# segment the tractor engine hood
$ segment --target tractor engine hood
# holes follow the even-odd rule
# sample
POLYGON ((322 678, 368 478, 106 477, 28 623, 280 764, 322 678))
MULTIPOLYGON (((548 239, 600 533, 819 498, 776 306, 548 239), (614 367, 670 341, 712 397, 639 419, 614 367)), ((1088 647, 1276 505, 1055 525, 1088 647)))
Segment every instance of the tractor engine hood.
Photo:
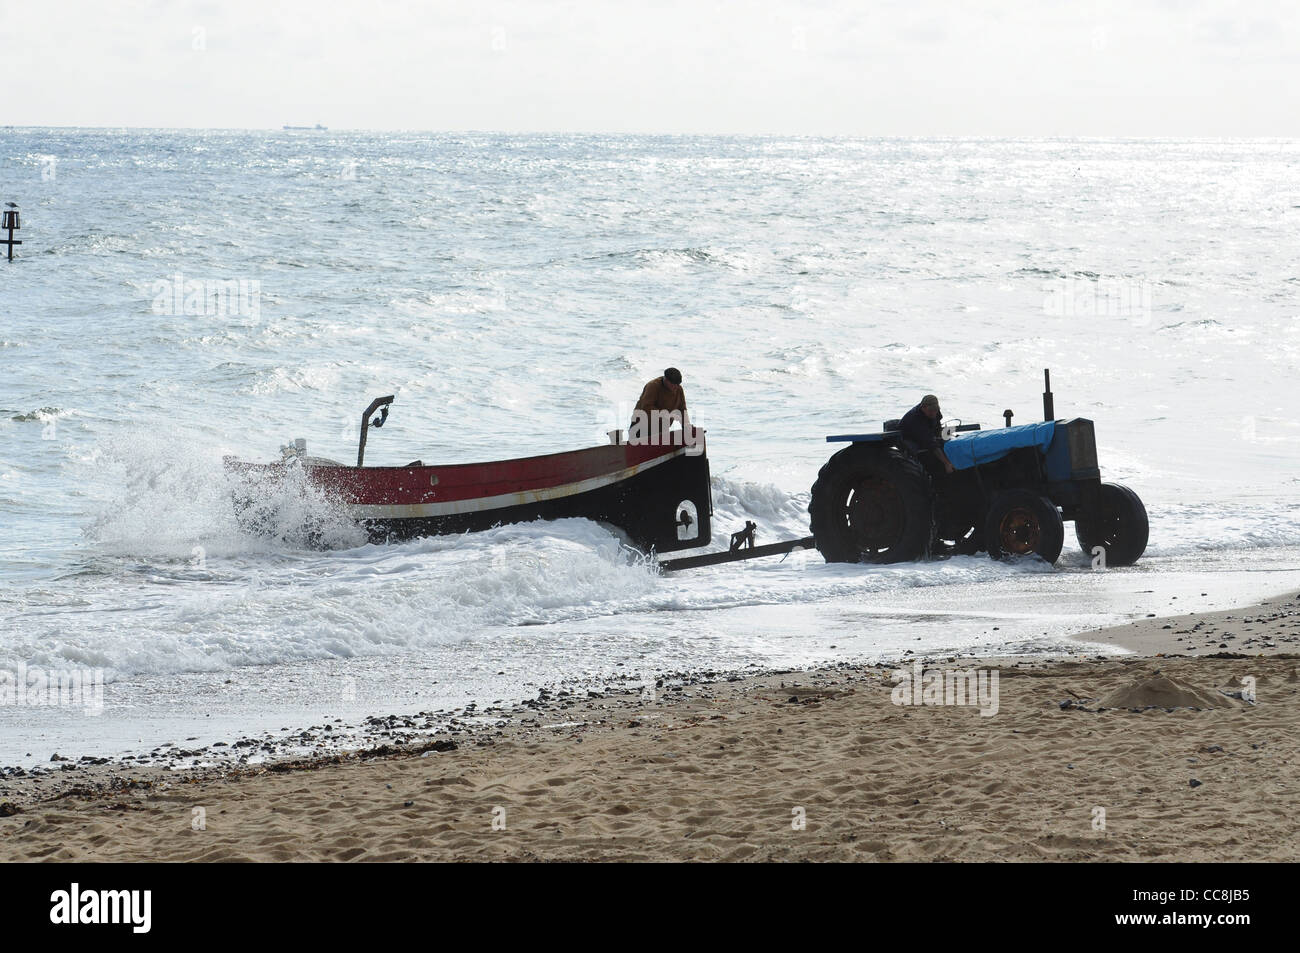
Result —
POLYGON ((943 445, 944 452, 955 469, 959 470, 993 462, 1005 456, 1013 450, 1024 447, 1036 447, 1045 454, 1051 446, 1057 425, 1054 420, 1004 428, 970 432, 958 435, 943 445))

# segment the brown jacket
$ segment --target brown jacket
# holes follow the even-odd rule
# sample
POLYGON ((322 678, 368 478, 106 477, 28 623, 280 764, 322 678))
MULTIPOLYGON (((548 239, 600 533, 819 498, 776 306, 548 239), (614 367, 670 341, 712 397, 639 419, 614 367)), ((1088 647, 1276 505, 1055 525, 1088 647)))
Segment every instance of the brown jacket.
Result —
POLYGON ((668 387, 661 376, 647 383, 634 409, 649 413, 656 410, 663 411, 680 411, 684 416, 686 412, 686 401, 683 387, 678 384, 675 394, 670 392, 668 387))

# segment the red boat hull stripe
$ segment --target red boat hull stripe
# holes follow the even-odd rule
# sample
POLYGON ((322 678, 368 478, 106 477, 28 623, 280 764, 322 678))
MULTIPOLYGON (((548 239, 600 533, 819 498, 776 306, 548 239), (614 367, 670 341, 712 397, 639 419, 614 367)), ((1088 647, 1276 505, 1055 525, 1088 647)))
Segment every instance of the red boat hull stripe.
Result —
POLYGON ((434 502, 403 504, 370 504, 352 503, 346 504, 348 514, 355 519, 413 519, 471 513, 559 499, 588 492, 626 480, 653 467, 686 453, 688 448, 679 448, 672 452, 657 456, 628 467, 580 480, 549 487, 516 491, 492 496, 434 502))

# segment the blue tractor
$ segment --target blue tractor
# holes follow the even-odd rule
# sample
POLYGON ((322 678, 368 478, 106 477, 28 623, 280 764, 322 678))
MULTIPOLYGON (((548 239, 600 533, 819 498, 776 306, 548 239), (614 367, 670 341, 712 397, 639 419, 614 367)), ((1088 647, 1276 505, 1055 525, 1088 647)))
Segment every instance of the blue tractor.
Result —
POLYGON ((1131 488, 1101 481, 1092 420, 1081 418, 1055 420, 1049 373, 1045 371, 1044 422, 1012 426, 1010 410, 1003 428, 982 431, 977 424, 955 427, 942 447, 955 471, 949 475, 931 464, 904 439, 897 420, 886 421, 882 432, 829 436, 827 442, 849 442, 824 465, 812 490, 809 508, 811 529, 816 545, 828 562, 903 562, 945 553, 966 554, 985 552, 995 558, 1033 554, 1055 564, 1064 546, 1064 521, 1074 521, 1077 540, 1084 553, 1108 566, 1132 565, 1146 550, 1149 528, 1145 506, 1131 488))

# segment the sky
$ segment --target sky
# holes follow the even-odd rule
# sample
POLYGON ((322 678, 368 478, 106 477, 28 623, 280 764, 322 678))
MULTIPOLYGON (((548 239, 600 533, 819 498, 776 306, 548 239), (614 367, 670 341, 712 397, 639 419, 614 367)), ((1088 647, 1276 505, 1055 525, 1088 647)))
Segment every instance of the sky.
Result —
POLYGON ((0 125, 265 128, 321 123, 333 129, 387 129, 881 136, 1300 136, 1300 3, 1295 0, 971 0, 748 0, 347 0, 0 0, 0 125))

